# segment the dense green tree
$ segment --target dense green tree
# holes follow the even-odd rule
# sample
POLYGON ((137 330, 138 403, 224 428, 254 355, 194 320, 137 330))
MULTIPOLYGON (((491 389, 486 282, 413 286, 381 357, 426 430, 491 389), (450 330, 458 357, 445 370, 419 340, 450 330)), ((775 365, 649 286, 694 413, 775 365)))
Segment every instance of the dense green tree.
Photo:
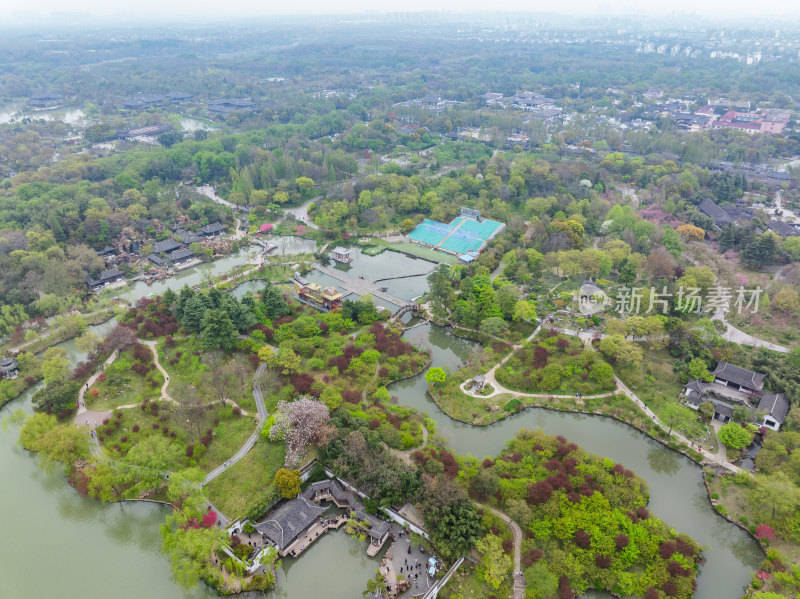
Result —
POLYGON ((262 291, 261 300, 265 313, 268 318, 273 319, 283 316, 290 313, 289 306, 278 289, 268 281, 262 291))
POLYGON ((727 447, 733 449, 742 449, 748 446, 752 440, 752 434, 749 430, 734 422, 729 422, 721 427, 717 434, 717 439, 727 447))
POLYGON ((208 309, 208 305, 201 294, 195 294, 188 299, 183 307, 182 314, 181 323, 184 328, 193 333, 198 333, 203 329, 205 316, 208 309))
POLYGON ((428 370, 425 375, 426 381, 430 384, 440 384, 445 382, 447 377, 446 371, 440 367, 433 367, 428 370))
POLYGON ((70 375, 70 365, 65 348, 59 347, 50 347, 45 351, 41 368, 42 376, 47 384, 52 384, 64 381, 70 375))
POLYGON ((218 309, 210 309, 205 313, 202 324, 202 344, 205 349, 215 349, 220 348, 226 351, 231 351, 235 346, 238 338, 238 334, 236 328, 228 315, 224 310, 218 309))
POLYGON ((511 572, 513 565, 512 561, 508 554, 504 551, 502 544, 502 539, 498 536, 493 534, 489 534, 478 540, 475 546, 481 557, 478 568, 481 578, 492 588, 497 590, 511 572))
POLYGON ((297 497, 300 491, 300 470, 292 470, 284 468, 279 468, 275 475, 273 483, 280 493, 282 497, 287 498, 297 497))

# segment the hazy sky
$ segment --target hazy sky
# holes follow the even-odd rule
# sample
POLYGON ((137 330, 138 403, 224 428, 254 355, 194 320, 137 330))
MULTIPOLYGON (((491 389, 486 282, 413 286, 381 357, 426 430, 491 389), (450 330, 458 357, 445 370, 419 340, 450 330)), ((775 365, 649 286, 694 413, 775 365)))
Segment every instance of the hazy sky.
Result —
POLYGON ((752 0, 670 0, 664 1, 598 0, 565 0, 542 2, 527 0, 494 0, 488 3, 483 0, 407 0, 391 3, 381 3, 374 0, 304 0, 300 2, 289 2, 273 0, 140 0, 133 2, 98 0, 0 0, 0 16, 24 15, 27 21, 37 13, 46 19, 53 12, 69 11, 88 12, 102 17, 132 15, 145 16, 154 21, 179 16, 242 18, 267 15, 377 12, 444 11, 515 11, 556 12, 562 14, 602 15, 621 14, 660 15, 678 13, 692 13, 728 21, 732 18, 800 17, 800 3, 795 0, 762 0, 755 4, 752 0))

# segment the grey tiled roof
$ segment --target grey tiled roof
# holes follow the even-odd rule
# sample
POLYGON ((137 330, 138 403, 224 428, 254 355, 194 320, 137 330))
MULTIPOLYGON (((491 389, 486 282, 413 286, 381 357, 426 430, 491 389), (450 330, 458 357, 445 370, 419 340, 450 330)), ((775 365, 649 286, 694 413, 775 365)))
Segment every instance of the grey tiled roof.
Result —
POLYGON ((157 254, 162 253, 173 251, 180 248, 183 244, 178 243, 171 239, 164 239, 153 244, 153 253, 157 254))
POLYGON ((721 360, 713 372, 716 378, 734 383, 747 388, 759 390, 763 389, 763 381, 766 375, 758 373, 732 365, 721 360))
POLYGON ((315 505, 302 496, 289 501, 282 506, 267 520, 254 526, 258 532, 265 535, 281 550, 285 549, 313 523, 328 508, 315 505))
POLYGON ((764 411, 775 419, 780 424, 782 425, 790 409, 790 404, 783 393, 764 393, 759 404, 759 410, 764 411))

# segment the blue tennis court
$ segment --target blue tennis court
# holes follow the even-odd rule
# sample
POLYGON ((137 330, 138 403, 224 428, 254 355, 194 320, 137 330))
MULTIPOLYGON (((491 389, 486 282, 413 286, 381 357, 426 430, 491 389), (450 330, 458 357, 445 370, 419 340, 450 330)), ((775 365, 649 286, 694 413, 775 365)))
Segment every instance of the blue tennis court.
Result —
POLYGON ((459 254, 464 254, 471 251, 480 251, 491 237, 504 227, 503 223, 486 219, 480 222, 463 216, 458 216, 449 224, 426 219, 407 235, 409 239, 418 243, 423 243, 444 251, 459 254))

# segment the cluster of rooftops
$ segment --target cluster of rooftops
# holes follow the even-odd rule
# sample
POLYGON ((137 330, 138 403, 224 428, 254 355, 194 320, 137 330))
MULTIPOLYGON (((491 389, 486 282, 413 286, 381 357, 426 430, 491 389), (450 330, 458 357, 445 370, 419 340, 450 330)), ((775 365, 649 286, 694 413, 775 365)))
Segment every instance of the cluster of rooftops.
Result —
POLYGON ((216 222, 200 228, 197 233, 183 230, 177 230, 172 238, 165 239, 152 244, 152 252, 147 255, 147 259, 157 266, 164 267, 170 264, 177 265, 184 263, 192 259, 195 254, 190 244, 202 241, 203 239, 220 236, 224 233, 225 227, 216 222))
POLYGON ((714 418, 725 423, 732 419, 735 407, 744 406, 752 413, 758 412, 762 414, 760 426, 777 431, 783 423, 791 406, 783 393, 772 393, 764 391, 765 374, 758 373, 721 361, 712 373, 715 377, 713 382, 707 382, 696 379, 691 380, 685 385, 682 394, 685 404, 696 411, 702 403, 707 401, 712 403, 715 411, 714 418))
MULTIPOLYGON (((214 222, 201 227, 196 233, 180 229, 175 231, 173 237, 156 242, 152 244, 152 251, 145 257, 156 266, 165 267, 172 265, 180 265, 192 259, 196 255, 189 245, 210 238, 220 236, 225 232, 225 227, 218 222, 214 222)), ((124 274, 117 268, 113 266, 104 270, 95 278, 86 273, 85 282, 90 289, 96 290, 124 279, 124 274)), ((107 264, 115 262, 113 258, 117 250, 109 244, 95 252, 106 260, 107 264)), ((137 246, 134 251, 138 254, 141 246, 137 246)))
POLYGON ((296 498, 289 500, 271 514, 267 520, 255 525, 256 530, 267 538, 278 550, 281 555, 285 555, 290 546, 316 522, 329 507, 316 503, 326 499, 341 508, 347 508, 355 514, 355 518, 367 526, 366 532, 373 542, 383 543, 390 532, 390 524, 366 512, 364 506, 355 493, 347 490, 335 479, 326 479, 312 484, 296 498))
MULTIPOLYGON (((151 108, 167 104, 184 102, 193 99, 194 95, 190 93, 173 91, 165 94, 142 93, 122 101, 123 108, 131 110, 151 108)), ((225 98, 208 101, 207 108, 209 112, 226 113, 235 111, 255 108, 255 103, 246 98, 225 98)))
MULTIPOLYGON (((707 198, 702 200, 698 207, 699 211, 711 218, 717 228, 721 229, 730 224, 747 224, 753 219, 753 209, 730 204, 719 205, 707 198)), ((783 237, 800 236, 800 228, 796 225, 776 220, 770 220, 766 225, 768 229, 783 237)))

